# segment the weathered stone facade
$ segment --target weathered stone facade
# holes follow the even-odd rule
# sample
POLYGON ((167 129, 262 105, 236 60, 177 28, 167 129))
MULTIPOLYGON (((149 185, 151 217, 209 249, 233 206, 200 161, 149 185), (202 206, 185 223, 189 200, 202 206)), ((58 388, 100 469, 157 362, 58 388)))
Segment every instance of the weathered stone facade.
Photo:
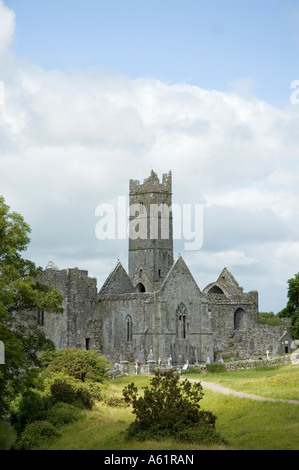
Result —
MULTIPOLYGON (((150 356, 156 362, 179 364, 187 360, 191 363, 217 360, 220 356, 225 357, 244 358, 258 354, 287 352, 287 342, 291 341, 290 333, 283 328, 258 324, 258 293, 254 291, 245 293, 229 271, 225 267, 217 280, 200 290, 182 257, 173 262, 172 212, 165 210, 171 206, 172 190, 172 174, 164 175, 161 183, 154 172, 141 184, 137 181, 130 181, 130 206, 135 203, 139 208, 139 228, 144 222, 146 237, 136 237, 136 233, 129 232, 129 275, 119 261, 99 291, 97 291, 96 279, 90 278, 87 272, 76 268, 59 270, 51 264, 43 273, 43 282, 58 287, 64 297, 64 313, 60 315, 44 312, 38 319, 47 336, 54 341, 57 348, 76 347, 96 349, 113 361, 137 361, 145 364, 150 356), (165 207, 149 221, 151 203, 158 205, 165 203, 165 207), (161 222, 166 222, 170 235, 168 239, 161 235, 161 222), (150 223, 154 223, 158 230, 156 238, 151 238, 150 223)), ((131 231, 137 228, 132 224, 131 231)))

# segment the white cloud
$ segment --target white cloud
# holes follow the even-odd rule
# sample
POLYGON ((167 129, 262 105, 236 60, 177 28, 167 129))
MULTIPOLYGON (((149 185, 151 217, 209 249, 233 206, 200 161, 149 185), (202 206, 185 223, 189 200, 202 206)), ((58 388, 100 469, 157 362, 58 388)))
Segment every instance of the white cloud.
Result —
POLYGON ((247 266, 257 262, 255 259, 247 256, 245 254, 243 251, 235 250, 227 250, 229 251, 221 252, 217 252, 212 255, 212 259, 214 257, 218 264, 219 262, 224 266, 231 267, 240 265, 243 266, 247 266))
POLYGON ((299 240, 293 241, 283 242, 279 243, 275 250, 275 256, 277 260, 281 265, 283 264, 294 270, 294 274, 298 273, 299 261, 299 240))
POLYGON ((282 179, 282 190, 273 191, 266 189, 255 187, 241 188, 223 193, 214 193, 206 195, 207 206, 214 205, 218 205, 227 206, 231 208, 244 209, 257 212, 268 210, 266 211, 274 212, 279 219, 286 220, 291 220, 299 215, 299 194, 295 194, 284 189, 286 173, 282 179))

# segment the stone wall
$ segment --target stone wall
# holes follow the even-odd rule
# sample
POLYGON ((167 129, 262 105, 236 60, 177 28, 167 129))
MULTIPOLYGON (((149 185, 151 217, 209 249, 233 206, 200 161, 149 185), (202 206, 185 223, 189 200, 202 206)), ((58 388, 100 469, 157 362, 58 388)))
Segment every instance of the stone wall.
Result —
POLYGON ((88 272, 77 268, 60 270, 51 268, 43 271, 41 278, 41 282, 54 286, 59 289, 64 298, 63 303, 64 312, 61 314, 56 314, 49 312, 44 312, 44 323, 41 327, 45 333, 54 343, 57 348, 61 349, 74 346, 74 347, 93 348, 101 349, 101 325, 98 318, 96 306, 97 306, 97 283, 96 279, 88 277, 88 272))
POLYGON ((98 306, 99 316, 102 327, 103 346, 102 353, 109 359, 113 361, 120 362, 125 360, 133 362, 138 361, 144 363, 150 351, 150 346, 147 342, 148 336, 148 331, 151 327, 153 300, 154 293, 102 295, 99 298, 98 306), (131 328, 131 334, 127 329, 131 328))
POLYGON ((58 288, 64 297, 63 305, 64 311, 63 315, 44 312, 44 320, 41 327, 57 348, 77 347, 96 349, 114 362, 126 361, 146 363, 151 350, 157 363, 159 359, 165 364, 170 356, 173 364, 181 364, 186 361, 204 363, 209 357, 212 362, 220 357, 245 359, 251 356, 263 354, 268 350, 271 355, 285 352, 286 341, 291 342, 290 330, 282 326, 259 325, 258 320, 257 292, 239 293, 235 295, 211 294, 201 292, 182 258, 179 258, 168 274, 159 291, 138 293, 134 292, 113 294, 109 291, 132 290, 132 285, 125 271, 118 265, 101 291, 97 293, 96 279, 90 278, 87 272, 77 268, 61 270, 55 269, 47 269, 43 272, 41 281, 58 288), (236 319, 236 313, 241 312, 240 317, 236 319))

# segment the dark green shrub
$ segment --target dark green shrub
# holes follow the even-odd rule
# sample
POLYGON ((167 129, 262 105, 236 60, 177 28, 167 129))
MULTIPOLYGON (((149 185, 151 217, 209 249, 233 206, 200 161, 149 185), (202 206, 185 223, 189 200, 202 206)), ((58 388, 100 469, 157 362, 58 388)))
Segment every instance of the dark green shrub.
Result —
POLYGON ((188 367, 187 372, 188 376, 190 374, 197 374, 201 372, 201 370, 195 367, 190 366, 191 367, 188 367))
POLYGON ((73 404, 76 400, 74 387, 70 384, 62 380, 57 380, 51 385, 50 389, 51 393, 54 403, 58 402, 62 402, 70 404, 73 404))
POLYGON ((36 449, 42 445, 44 441, 49 439, 55 437, 59 436, 59 433, 54 426, 50 422, 46 421, 36 421, 27 425, 25 429, 22 433, 20 437, 13 446, 13 449, 18 450, 25 450, 36 449))
POLYGON ((10 419, 11 423, 14 427, 18 435, 22 432, 27 425, 32 422, 45 419, 48 411, 51 405, 51 402, 47 396, 44 396, 40 393, 36 391, 29 391, 22 396, 19 402, 11 413, 10 419))
POLYGON ((176 436, 176 439, 182 442, 197 443, 205 444, 210 443, 208 444, 215 443, 225 443, 224 439, 221 436, 213 427, 206 426, 201 423, 199 423, 191 427, 187 427, 179 431, 176 436))
POLYGON ((108 378, 107 367, 108 369, 108 363, 106 358, 99 356, 97 352, 92 350, 88 351, 78 348, 70 348, 68 349, 60 350, 45 354, 41 360, 42 362, 49 372, 56 373, 62 373, 74 378, 83 382, 90 380, 98 382, 102 382, 108 378))
POLYGON ((80 419, 83 413, 76 407, 68 403, 58 402, 48 411, 47 416, 47 420, 55 426, 58 426, 69 423, 74 422, 80 419))
POLYGON ((92 408, 94 404, 94 399, 90 391, 89 391, 87 387, 79 386, 75 389, 75 404, 77 404, 77 406, 82 406, 83 408, 92 409, 92 408))
POLYGON ((94 401, 95 400, 101 401, 103 398, 102 387, 99 383, 90 381, 90 382, 85 383, 84 386, 87 388, 91 395, 94 401))
POLYGON ((127 405, 123 397, 114 396, 110 396, 104 399, 105 403, 105 404, 112 407, 126 407, 127 405))
POLYGON ((227 369, 224 363, 211 363, 206 365, 207 371, 210 373, 218 373, 227 372, 227 369))
POLYGON ((216 417, 210 412, 200 410, 199 402, 202 398, 203 394, 202 387, 199 381, 192 383, 187 380, 181 381, 179 375, 170 370, 163 373, 156 371, 155 375, 151 381, 151 388, 145 387, 143 396, 138 397, 138 391, 133 382, 125 388, 123 393, 126 403, 132 404, 133 412, 137 418, 129 427, 127 436, 143 439, 166 436, 177 436, 179 432, 193 427, 198 425, 214 429, 216 417))
POLYGON ((52 398, 54 403, 61 402, 71 404, 75 406, 80 407, 91 409, 94 403, 94 399, 92 394, 86 386, 80 385, 81 386, 72 385, 62 380, 56 380, 50 387, 52 398))

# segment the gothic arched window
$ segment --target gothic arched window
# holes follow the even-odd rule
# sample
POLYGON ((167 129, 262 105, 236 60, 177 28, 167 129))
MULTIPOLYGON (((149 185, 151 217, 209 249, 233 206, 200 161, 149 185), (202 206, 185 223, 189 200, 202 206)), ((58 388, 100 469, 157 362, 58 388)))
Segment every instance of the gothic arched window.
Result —
POLYGON ((177 337, 180 339, 185 339, 187 334, 187 311, 185 305, 182 303, 180 303, 176 311, 177 321, 177 337))
POLYGON ((133 324, 132 319, 130 315, 127 315, 126 320, 126 341, 128 342, 132 342, 132 326, 133 324))

